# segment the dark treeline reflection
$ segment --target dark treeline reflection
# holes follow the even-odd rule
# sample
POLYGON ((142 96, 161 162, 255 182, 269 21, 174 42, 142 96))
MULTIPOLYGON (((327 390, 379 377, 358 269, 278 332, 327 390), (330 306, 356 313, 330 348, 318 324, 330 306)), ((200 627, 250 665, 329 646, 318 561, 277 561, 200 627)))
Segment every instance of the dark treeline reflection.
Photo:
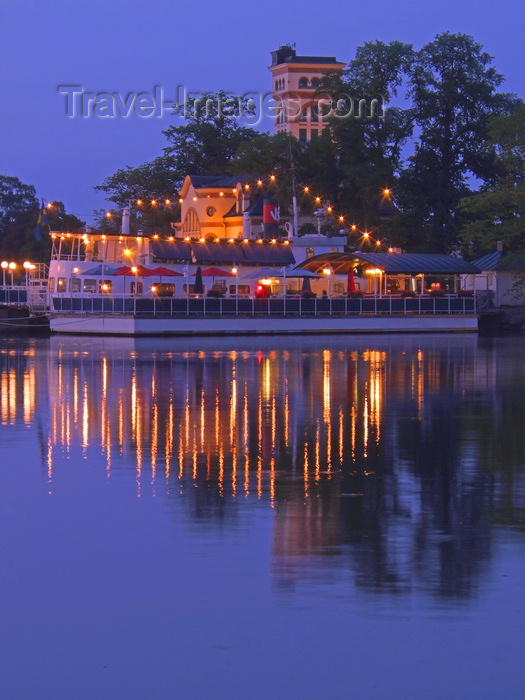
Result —
POLYGON ((273 557, 275 581, 285 587, 307 577, 350 577, 362 588, 399 593, 420 589, 438 597, 472 597, 489 563, 497 526, 522 530, 525 521, 523 477, 525 461, 525 342, 521 338, 499 339, 438 335, 419 336, 253 339, 98 339, 66 338, 2 341, 0 357, 0 409, 3 430, 14 424, 37 427, 44 471, 51 490, 63 471, 85 459, 106 478, 131 476, 139 497, 163 493, 199 528, 226 531, 241 528, 262 505, 274 511, 273 557))

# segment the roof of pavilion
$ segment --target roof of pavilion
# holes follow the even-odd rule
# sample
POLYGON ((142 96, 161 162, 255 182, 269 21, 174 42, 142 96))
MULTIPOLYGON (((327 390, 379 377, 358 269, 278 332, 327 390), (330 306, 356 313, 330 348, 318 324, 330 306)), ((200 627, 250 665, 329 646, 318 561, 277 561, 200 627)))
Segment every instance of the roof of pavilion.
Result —
POLYGON ((424 274, 441 275, 464 274, 476 274, 481 271, 474 265, 456 257, 441 254, 373 253, 353 252, 351 253, 324 253, 310 258, 299 265, 299 267, 315 271, 329 265, 335 274, 347 274, 348 270, 364 263, 381 270, 386 274, 406 274, 411 275, 424 274))

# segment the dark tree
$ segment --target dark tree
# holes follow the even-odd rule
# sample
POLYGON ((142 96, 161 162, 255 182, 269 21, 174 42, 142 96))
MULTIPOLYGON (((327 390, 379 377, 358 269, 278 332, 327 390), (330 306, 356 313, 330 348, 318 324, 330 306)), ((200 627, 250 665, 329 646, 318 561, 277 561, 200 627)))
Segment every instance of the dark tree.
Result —
POLYGON ((402 178, 399 196, 406 214, 419 232, 420 239, 418 248, 438 252, 449 252, 457 246, 461 219, 457 211, 459 200, 469 194, 472 177, 486 181, 493 176, 493 160, 484 145, 490 116, 507 110, 514 100, 495 92, 504 79, 491 65, 492 59, 473 38, 467 35, 446 32, 422 48, 413 64, 410 81, 410 91, 414 104, 415 119, 419 133, 416 149, 402 178))
POLYGON ((496 175, 492 183, 481 188, 478 192, 460 201, 459 209, 467 220, 461 231, 462 248, 467 255, 474 256, 494 250, 497 241, 502 241, 508 250, 518 252, 525 252, 524 226, 525 216, 525 105, 521 101, 512 114, 492 118, 489 125, 488 139, 486 145, 487 152, 494 156, 496 175))

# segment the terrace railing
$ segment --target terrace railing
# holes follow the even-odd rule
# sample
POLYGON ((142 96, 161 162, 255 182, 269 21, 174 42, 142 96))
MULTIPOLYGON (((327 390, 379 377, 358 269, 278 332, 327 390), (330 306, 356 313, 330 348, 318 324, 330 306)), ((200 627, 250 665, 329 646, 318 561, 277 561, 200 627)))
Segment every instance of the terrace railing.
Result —
POLYGON ((52 297, 52 311, 56 313, 125 314, 156 316, 196 317, 215 316, 312 316, 422 314, 461 315, 477 313, 475 296, 446 295, 442 297, 427 295, 412 297, 386 296, 366 296, 361 298, 334 297, 309 299, 281 297, 262 299, 242 297, 224 298, 201 297, 169 298, 146 298, 138 296, 94 294, 89 296, 61 294, 52 297))

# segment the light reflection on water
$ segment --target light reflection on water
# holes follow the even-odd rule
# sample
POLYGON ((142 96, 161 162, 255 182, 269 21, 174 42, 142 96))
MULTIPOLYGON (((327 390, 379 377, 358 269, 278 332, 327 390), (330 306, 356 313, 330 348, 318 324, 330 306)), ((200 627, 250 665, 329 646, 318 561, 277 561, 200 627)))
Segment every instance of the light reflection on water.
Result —
MULTIPOLYGON (((357 614, 388 617, 399 613, 396 601, 406 601, 419 618, 476 605, 494 593, 492 573, 504 550, 512 563, 523 551, 525 435, 522 429, 525 413, 524 345, 521 338, 501 339, 438 335, 426 336, 215 340, 54 338, 0 341, 0 433, 17 460, 23 461, 29 435, 36 441, 40 466, 23 477, 45 485, 46 497, 64 499, 75 478, 86 483, 85 497, 96 514, 100 497, 96 484, 113 483, 115 519, 122 513, 132 522, 136 512, 130 501, 119 502, 119 490, 148 502, 158 498, 163 505, 158 547, 166 550, 171 538, 187 527, 188 560, 199 557, 199 572, 214 585, 225 575, 236 578, 235 566, 227 575, 207 570, 208 545, 237 547, 244 534, 256 531, 236 553, 244 561, 268 559, 269 592, 261 602, 261 609, 283 598, 296 607, 307 590, 357 614)), ((120 547, 119 535, 108 535, 110 551, 120 547)), ((344 697, 336 689, 327 679, 327 696, 344 697)), ((402 697, 435 697, 408 692, 402 697)), ((247 634, 241 623, 236 634, 247 634)), ((162 562, 155 575, 164 575, 162 562)))

